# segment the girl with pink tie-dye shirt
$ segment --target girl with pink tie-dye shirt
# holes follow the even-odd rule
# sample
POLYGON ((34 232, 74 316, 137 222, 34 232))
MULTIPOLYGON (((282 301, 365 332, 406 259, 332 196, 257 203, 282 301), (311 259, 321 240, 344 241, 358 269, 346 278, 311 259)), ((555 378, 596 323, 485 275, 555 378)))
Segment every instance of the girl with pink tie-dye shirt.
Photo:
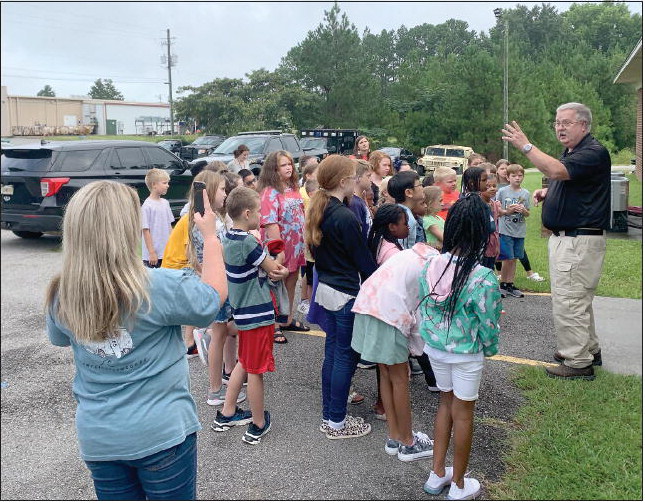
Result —
MULTIPOLYGON (((378 363, 380 378, 379 388, 388 424, 388 438, 385 444, 385 452, 390 455, 397 455, 400 461, 411 461, 432 456, 434 444, 426 434, 412 431, 409 395, 408 354, 422 355, 423 343, 418 332, 418 317, 416 313, 419 296, 419 276, 424 266, 439 252, 424 243, 418 243, 410 249, 392 253, 379 253, 388 240, 384 238, 375 243, 375 235, 382 226, 381 221, 391 220, 382 213, 392 213, 401 208, 394 205, 383 205, 376 213, 372 231, 370 235, 372 252, 384 260, 377 271, 363 283, 352 310, 356 314, 351 348, 360 353, 363 359, 378 363)), ((395 223, 385 224, 385 234, 395 238, 407 233, 406 216, 402 213, 400 226, 395 223)))

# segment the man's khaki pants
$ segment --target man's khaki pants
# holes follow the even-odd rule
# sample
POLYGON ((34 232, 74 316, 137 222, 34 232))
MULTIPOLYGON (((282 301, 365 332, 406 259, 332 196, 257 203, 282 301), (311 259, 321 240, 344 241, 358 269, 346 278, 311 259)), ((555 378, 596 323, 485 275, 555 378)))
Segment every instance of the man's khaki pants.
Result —
POLYGON ((606 236, 590 236, 586 235, 574 237, 552 235, 548 242, 553 314, 558 350, 565 358, 565 365, 575 368, 581 368, 591 365, 594 354, 601 350, 595 329, 592 301, 600 278, 606 247, 606 236))

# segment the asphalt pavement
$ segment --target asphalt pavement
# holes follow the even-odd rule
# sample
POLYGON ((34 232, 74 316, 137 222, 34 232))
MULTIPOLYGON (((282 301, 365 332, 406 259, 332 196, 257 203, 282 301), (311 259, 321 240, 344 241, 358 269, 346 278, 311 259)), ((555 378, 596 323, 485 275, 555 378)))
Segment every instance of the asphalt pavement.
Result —
MULTIPOLYGON (((376 382, 374 370, 357 370, 353 387, 367 397, 363 404, 349 407, 350 414, 362 416, 373 425, 372 433, 359 439, 330 441, 319 431, 321 403, 319 378, 325 339, 313 331, 309 333, 287 333, 289 344, 275 346, 277 372, 266 376, 266 401, 273 420, 271 432, 256 447, 242 443, 242 426, 220 434, 209 429, 216 410, 205 403, 208 382, 206 369, 197 358, 190 360, 192 388, 204 429, 198 433, 198 498, 206 500, 417 500, 444 499, 424 494, 422 487, 431 468, 431 460, 403 463, 385 453, 386 423, 376 420, 370 408, 376 397, 376 382)), ((96 499, 89 474, 78 455, 74 422, 75 403, 70 391, 74 368, 70 349, 51 347, 44 331, 43 300, 45 286, 61 265, 60 240, 50 237, 28 242, 1 230, 2 337, 1 342, 1 498, 9 500, 65 500, 96 499)), ((523 299, 507 299, 503 305, 507 313, 501 319, 500 354, 486 363, 476 413, 474 440, 469 470, 486 485, 499 479, 504 471, 503 457, 509 432, 514 428, 513 416, 523 400, 508 376, 518 365, 549 363, 555 347, 549 295, 528 295, 523 299)), ((614 372, 642 374, 642 304, 641 300, 597 298, 594 303, 597 327, 603 350, 604 369, 614 372)), ((413 428, 431 434, 438 403, 438 394, 427 391, 423 376, 414 376, 411 385, 413 428)))

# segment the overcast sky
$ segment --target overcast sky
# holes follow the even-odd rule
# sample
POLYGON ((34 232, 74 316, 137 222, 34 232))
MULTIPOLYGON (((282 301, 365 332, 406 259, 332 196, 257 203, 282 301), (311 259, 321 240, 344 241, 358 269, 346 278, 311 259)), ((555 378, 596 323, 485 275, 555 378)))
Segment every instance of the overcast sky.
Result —
MULTIPOLYGON (((261 68, 274 71, 287 51, 299 43, 324 20, 324 11, 332 8, 333 2, 212 2, 204 3, 182 2, 1 2, 1 80, 10 95, 34 96, 46 84, 51 85, 57 96, 86 95, 96 78, 111 78, 128 101, 156 102, 168 100, 167 71, 160 58, 167 52, 162 42, 169 28, 172 39, 171 52, 177 56, 177 63, 172 72, 174 90, 185 85, 197 86, 217 78, 243 78, 246 73, 261 68)), ((409 28, 423 23, 440 24, 451 18, 466 21, 472 30, 487 32, 495 24, 494 7, 512 8, 518 3, 531 7, 542 2, 342 2, 340 6, 361 34, 367 26, 373 34, 405 25, 409 28)), ((631 12, 642 14, 642 3, 626 2, 631 12)), ((566 11, 572 2, 552 2, 559 11, 566 11)))

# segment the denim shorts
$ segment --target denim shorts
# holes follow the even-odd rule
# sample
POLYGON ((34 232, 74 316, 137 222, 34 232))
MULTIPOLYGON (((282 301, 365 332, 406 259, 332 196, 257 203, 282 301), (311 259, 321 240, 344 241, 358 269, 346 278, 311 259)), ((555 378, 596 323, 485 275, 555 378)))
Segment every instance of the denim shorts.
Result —
POLYGON ((437 386, 442 392, 447 392, 452 391, 455 397, 464 401, 474 401, 478 399, 478 395, 484 362, 482 361, 470 361, 455 363, 448 363, 436 360, 430 356, 431 365, 435 375, 437 386))
POLYGON ((522 259, 524 255, 524 238, 518 238, 500 234, 500 252, 498 260, 505 260, 522 259))
POLYGON ((233 315, 232 307, 230 303, 228 297, 218 312, 216 317, 213 323, 226 323, 232 319, 233 315))

